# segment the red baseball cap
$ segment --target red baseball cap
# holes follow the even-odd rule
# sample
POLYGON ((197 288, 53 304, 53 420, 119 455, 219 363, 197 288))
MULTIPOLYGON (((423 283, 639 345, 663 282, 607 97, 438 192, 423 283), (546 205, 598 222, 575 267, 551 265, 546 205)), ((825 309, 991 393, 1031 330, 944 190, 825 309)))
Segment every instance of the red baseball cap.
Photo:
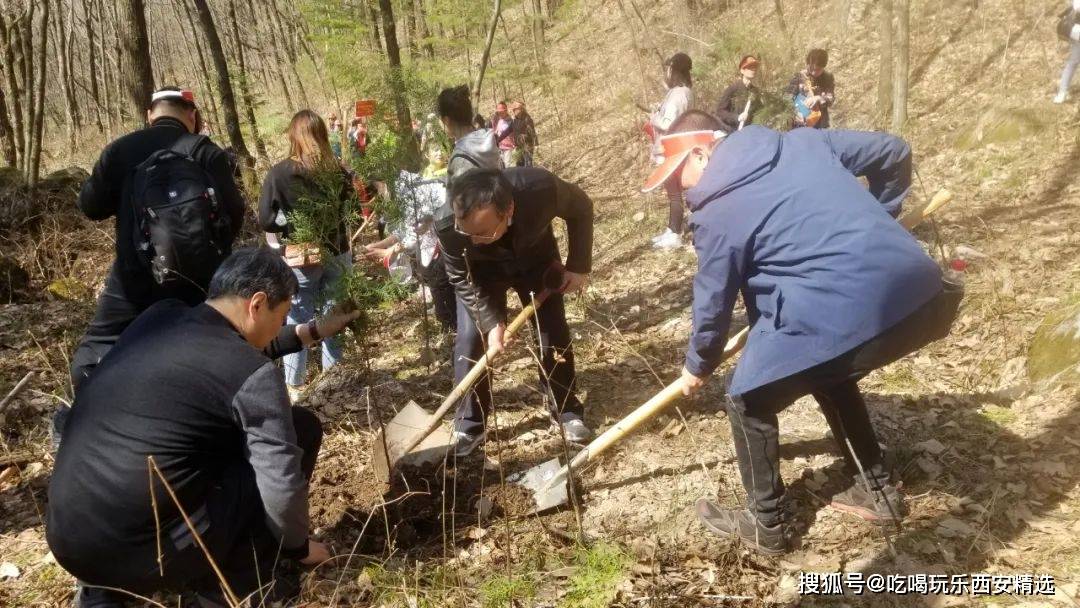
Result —
POLYGON ((695 147, 709 147, 718 140, 726 136, 726 132, 720 131, 703 130, 680 133, 664 136, 658 141, 664 161, 650 174, 642 188, 642 192, 650 192, 665 182, 678 170, 695 147))

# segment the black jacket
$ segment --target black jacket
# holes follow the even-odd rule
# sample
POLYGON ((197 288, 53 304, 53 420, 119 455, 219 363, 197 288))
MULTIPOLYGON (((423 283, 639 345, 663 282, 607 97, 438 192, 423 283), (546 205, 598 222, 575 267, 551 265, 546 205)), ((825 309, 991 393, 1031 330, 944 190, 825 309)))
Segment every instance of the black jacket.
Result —
POLYGON ((578 273, 589 273, 591 269, 593 230, 593 205, 591 199, 577 186, 564 181, 541 167, 505 169, 504 174, 512 185, 515 210, 507 235, 494 243, 482 245, 471 244, 470 238, 455 231, 455 219, 449 200, 436 213, 435 224, 449 280, 454 286, 458 297, 470 312, 480 330, 486 333, 504 320, 497 307, 492 306, 490 289, 506 289, 506 283, 559 259, 559 252, 552 226, 554 218, 562 218, 566 222, 568 253, 565 265, 567 270, 578 273))
MULTIPOLYGON (((300 467, 303 450, 296 445, 291 409, 281 372, 266 354, 252 347, 220 312, 205 304, 190 308, 178 300, 165 300, 150 307, 128 328, 91 377, 80 385, 50 483, 47 533, 49 545, 60 564, 80 578, 99 571, 96 562, 105 557, 115 563, 108 570, 141 575, 154 568, 157 526, 148 490, 147 456, 151 454, 199 531, 211 525, 205 507, 207 494, 228 468, 245 461, 253 468, 268 524, 289 556, 306 555, 308 527, 307 482, 300 467)), ((192 542, 180 515, 160 483, 155 483, 162 542, 192 542)), ((274 346, 289 351, 299 347, 294 328, 282 332, 274 346)))
MULTIPOLYGON (((169 148, 186 132, 186 127, 178 120, 166 116, 157 120, 150 126, 118 138, 104 148, 93 170, 91 176, 83 185, 78 201, 79 208, 90 220, 103 220, 115 216, 116 264, 123 289, 132 301, 148 301, 155 284, 151 274, 137 256, 134 243, 134 211, 129 197, 130 177, 135 168, 154 153, 169 148)), ((244 201, 233 177, 233 169, 225 152, 210 140, 197 147, 193 157, 212 177, 219 202, 230 217, 234 239, 241 229, 244 212, 244 201)), ((206 296, 199 290, 192 289, 192 298, 184 297, 192 305, 206 296)))
MULTIPOLYGON (((258 210, 258 221, 262 231, 282 234, 285 239, 289 239, 292 226, 279 224, 278 219, 291 211, 299 200, 305 196, 320 196, 319 187, 305 169, 297 162, 291 159, 286 159, 274 165, 264 179, 258 210)), ((325 235, 325 242, 315 244, 329 247, 335 255, 349 251, 349 236, 345 221, 346 210, 345 203, 351 200, 355 195, 351 179, 342 168, 340 189, 337 193, 338 201, 342 203, 340 220, 335 228, 325 235)))
POLYGON ((752 124, 754 115, 762 106, 759 89, 751 83, 748 88, 740 78, 724 90, 718 102, 714 113, 721 121, 729 132, 739 130, 739 116, 746 108, 748 98, 751 100, 747 119, 744 125, 752 124))

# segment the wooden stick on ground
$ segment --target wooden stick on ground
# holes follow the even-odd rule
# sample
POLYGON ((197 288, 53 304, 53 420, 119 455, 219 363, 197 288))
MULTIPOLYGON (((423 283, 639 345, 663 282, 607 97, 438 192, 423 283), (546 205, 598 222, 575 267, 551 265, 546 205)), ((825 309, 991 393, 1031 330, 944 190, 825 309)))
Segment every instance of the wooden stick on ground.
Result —
POLYGON ((28 384, 35 374, 35 371, 31 371, 26 374, 4 398, 0 402, 0 411, 2 411, 14 397, 18 395, 28 384))

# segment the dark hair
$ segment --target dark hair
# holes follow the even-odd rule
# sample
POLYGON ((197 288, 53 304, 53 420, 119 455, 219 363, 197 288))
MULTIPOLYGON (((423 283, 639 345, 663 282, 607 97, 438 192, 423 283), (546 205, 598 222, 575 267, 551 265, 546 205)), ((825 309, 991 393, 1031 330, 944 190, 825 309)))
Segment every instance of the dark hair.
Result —
POLYGON ((472 122, 473 126, 477 129, 482 129, 487 128, 488 123, 485 117, 478 113, 473 116, 472 122))
POLYGON ((470 125, 473 116, 473 112, 468 85, 461 85, 456 87, 443 89, 439 94, 437 100, 437 112, 439 116, 447 118, 452 124, 464 126, 470 125))
POLYGON ((692 78, 691 74, 692 68, 692 60, 687 54, 680 52, 672 56, 664 62, 664 66, 671 68, 670 86, 683 86, 692 87, 692 78))
POLYGON ((685 112, 676 119, 668 129, 667 134, 682 133, 696 131, 715 131, 724 129, 723 123, 713 115, 703 111, 691 109, 685 112))
POLYGON ((222 262, 211 280, 208 291, 208 300, 232 296, 248 299, 258 292, 266 292, 269 305, 274 308, 297 293, 299 286, 297 279, 281 254, 265 247, 238 249, 222 262))
MULTIPOLYGON (((152 111, 159 105, 164 105, 171 108, 181 110, 193 110, 197 108, 195 104, 181 98, 168 98, 150 102, 148 109, 152 111)), ((182 92, 181 88, 174 86, 164 86, 155 92, 169 91, 182 92)))
POLYGON ((493 204, 500 213, 508 211, 512 202, 512 186, 499 169, 475 168, 469 170, 454 178, 448 194, 455 216, 459 218, 466 218, 475 210, 493 204))
POLYGON ((827 67, 828 61, 828 52, 824 49, 816 48, 809 51, 806 57, 806 64, 823 68, 827 67))

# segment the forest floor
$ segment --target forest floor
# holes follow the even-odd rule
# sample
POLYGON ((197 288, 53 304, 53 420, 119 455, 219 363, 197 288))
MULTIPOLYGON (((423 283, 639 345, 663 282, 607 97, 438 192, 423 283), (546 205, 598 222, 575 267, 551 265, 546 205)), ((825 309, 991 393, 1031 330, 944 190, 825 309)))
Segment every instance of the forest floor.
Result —
MULTIPOLYGON (((581 475, 582 498, 575 507, 539 517, 526 513, 521 492, 505 484, 507 476, 562 454, 563 447, 548 423, 527 335, 496 366, 494 431, 482 454, 396 479, 388 492, 372 478, 369 446, 378 424, 411 399, 432 410, 451 386, 447 343, 436 339, 435 357, 424 357, 418 305, 401 304, 367 341, 380 349, 354 350, 348 361, 315 381, 301 401, 324 419, 327 433, 311 490, 313 523, 340 555, 305 578, 306 605, 439 606, 753 606, 766 605, 981 606, 1078 606, 1080 587, 1080 395, 1075 387, 1031 387, 1026 380, 1026 351, 1038 323, 1080 285, 1080 187, 1080 109, 1049 104, 1050 87, 1035 93, 996 86, 1001 68, 1052 78, 1062 56, 1048 39, 1052 2, 1000 2, 917 3, 919 33, 913 41, 912 141, 920 178, 913 201, 942 186, 956 193, 956 201, 918 234, 933 252, 969 248, 963 310, 951 336, 873 374, 861 383, 880 441, 887 447, 912 511, 899 531, 879 528, 824 507, 841 480, 839 455, 813 400, 803 399, 781 415, 781 466, 803 533, 800 548, 781 558, 763 558, 705 532, 692 515, 693 500, 706 495, 735 506, 743 497, 722 404, 722 369, 704 391, 628 437, 581 475), (1053 575, 1056 595, 799 597, 801 573, 1053 575)), ((663 228, 661 200, 634 193, 648 167, 632 114, 636 63, 612 66, 600 84, 565 74, 600 73, 616 52, 634 57, 631 41, 651 43, 607 2, 580 8, 593 31, 564 25, 553 60, 568 84, 557 100, 564 129, 542 120, 542 163, 587 189, 597 206, 593 285, 584 296, 567 300, 587 424, 600 432, 677 377, 689 329, 694 251, 654 252, 647 240, 663 228), (586 53, 599 31, 613 41, 605 53, 586 53)), ((66 384, 66 357, 93 310, 92 298, 32 297, 0 307, 0 386, 11 387, 29 370, 39 375, 4 411, 0 477, 0 605, 64 605, 74 583, 53 561, 44 542, 43 517, 51 459, 46 420, 66 384)), ((844 6, 854 15, 848 28, 824 37, 851 50, 829 66, 842 75, 837 126, 870 127, 875 64, 872 28, 860 26, 870 3, 849 1, 792 9, 790 24, 823 19, 844 6)), ((57 228, 71 240, 65 271, 89 285, 99 285, 111 245, 100 227, 78 222, 57 228)), ((705 35, 709 23, 688 31, 713 43, 739 27, 744 40, 774 34, 755 11, 769 3, 749 2, 727 12, 719 34, 705 35)), ((656 7, 644 7, 645 17, 673 29, 679 26, 656 7)), ((817 41, 793 35, 785 44, 795 49, 817 41)), ((720 61, 712 47, 697 49, 705 61, 720 61)))

